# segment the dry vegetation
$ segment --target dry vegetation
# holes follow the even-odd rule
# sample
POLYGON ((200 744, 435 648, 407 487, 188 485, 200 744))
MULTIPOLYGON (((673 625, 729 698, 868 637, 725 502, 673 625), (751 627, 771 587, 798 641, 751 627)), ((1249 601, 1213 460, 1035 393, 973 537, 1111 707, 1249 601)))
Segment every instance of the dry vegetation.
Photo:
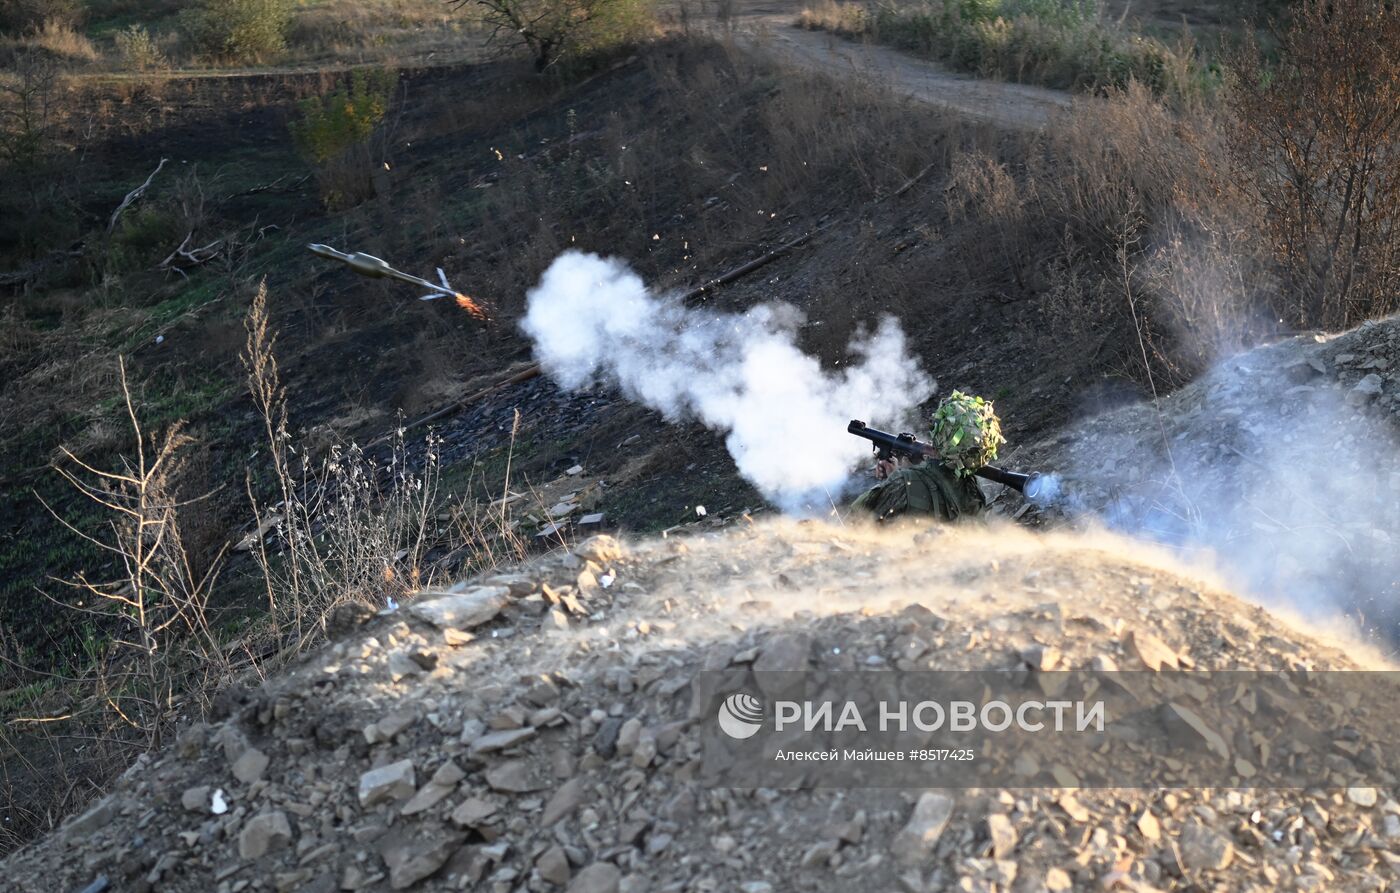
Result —
POLYGON ((1184 102, 1214 93, 1219 81, 1215 67, 1202 60, 1189 29, 1169 40, 1153 37, 1126 25, 1123 19, 1110 17, 1101 3, 1090 0, 921 0, 911 3, 865 5, 837 0, 824 0, 803 10, 798 20, 799 27, 825 30, 851 37, 866 37, 937 59, 953 68, 982 76, 1081 91, 1093 91, 1125 86, 1130 80, 1147 85, 1155 92, 1184 102))

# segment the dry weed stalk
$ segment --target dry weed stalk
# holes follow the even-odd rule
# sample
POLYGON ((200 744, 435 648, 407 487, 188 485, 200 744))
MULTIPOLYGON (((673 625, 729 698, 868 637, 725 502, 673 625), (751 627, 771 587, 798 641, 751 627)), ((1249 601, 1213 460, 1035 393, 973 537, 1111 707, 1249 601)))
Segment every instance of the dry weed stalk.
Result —
POLYGON ((262 505, 251 473, 246 482, 258 526, 249 543, 263 576, 268 605, 276 628, 286 636, 280 646, 294 654, 321 635, 329 612, 350 601, 381 608, 429 584, 431 575, 426 556, 435 542, 439 441, 430 433, 418 468, 410 459, 402 427, 389 439, 389 455, 383 458, 356 445, 332 444, 325 456, 317 459, 296 448, 288 428, 287 392, 280 379, 264 282, 256 293, 246 323, 248 337, 243 358, 251 392, 263 422, 277 504, 262 505))
POLYGON ((134 454, 120 471, 104 471, 88 464, 64 447, 61 453, 78 471, 57 465, 58 473, 77 491, 109 513, 109 537, 103 538, 79 530, 50 508, 50 512, 68 530, 111 557, 117 572, 111 579, 98 580, 81 571, 74 581, 59 581, 80 593, 70 609, 120 622, 96 680, 100 698, 153 749, 161 745, 164 731, 174 718, 181 695, 189 686, 185 678, 187 665, 207 667, 221 652, 207 614, 209 597, 222 562, 222 549, 201 575, 196 573, 181 536, 177 510, 207 497, 181 501, 176 497, 182 449, 191 442, 176 423, 163 436, 148 438, 139 423, 123 363, 119 361, 120 385, 133 436, 134 454))

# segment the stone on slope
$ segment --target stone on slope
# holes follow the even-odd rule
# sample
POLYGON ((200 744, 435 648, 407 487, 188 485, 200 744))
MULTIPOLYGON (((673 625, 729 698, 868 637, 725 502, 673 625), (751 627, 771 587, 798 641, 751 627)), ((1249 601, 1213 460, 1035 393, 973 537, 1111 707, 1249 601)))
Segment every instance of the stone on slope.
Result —
POLYGON ((522 760, 512 760, 492 767, 485 772, 485 780, 490 787, 499 791, 511 793, 525 793, 541 789, 543 785, 534 778, 527 764, 522 760))
POLYGON ((181 799, 181 804, 184 809, 191 812, 208 813, 210 805, 210 786, 197 786, 186 789, 183 793, 181 799))
POLYGON ((987 816, 986 824, 991 846, 993 858, 999 860, 1008 858, 1018 843, 1019 837, 1018 833, 1008 817, 998 812, 987 816))
POLYGON ((412 615, 439 628, 470 629, 494 619, 506 605, 510 590, 504 586, 479 586, 460 593, 425 593, 408 609, 412 615))
POLYGON ((535 866, 539 873, 541 878, 550 883, 560 886, 567 884, 571 878, 572 874, 567 856, 561 846, 555 844, 544 851, 536 861, 535 866))
POLYGON ((607 862, 596 862, 579 871, 567 888, 568 893, 618 893, 621 880, 621 873, 617 867, 607 862))
POLYGON ((258 859, 268 852, 283 847, 291 840, 292 834, 286 814, 280 810, 258 814, 247 821, 239 833, 238 844, 240 858, 247 860, 258 859))
POLYGON ((1178 668, 1177 654, 1159 638, 1149 633, 1139 630, 1133 630, 1128 637, 1128 643, 1141 662, 1150 670, 1158 671, 1165 666, 1172 669, 1178 668))
POLYGON ((1205 722, 1195 711, 1176 703, 1167 703, 1162 709, 1163 723, 1169 735, 1175 739, 1191 745, 1203 745, 1222 759, 1229 761, 1229 748, 1223 737, 1208 726, 1205 722))
POLYGON ((486 734, 473 741, 470 746, 470 751, 472 755, 486 754, 506 749, 533 736, 536 729, 529 727, 518 728, 494 731, 486 734))
POLYGON ((585 790, 585 785, 582 777, 576 777, 566 782, 557 789, 545 806, 540 821, 541 827, 548 827, 569 815, 581 803, 585 790))
POLYGON ((472 797, 461 803, 450 815, 450 819, 456 824, 463 827, 476 827, 482 824, 497 812, 497 806, 489 801, 476 797, 472 797))
POLYGON ((1184 867, 1189 870, 1222 870, 1228 867, 1233 860, 1234 852, 1233 845, 1228 837, 1197 820, 1193 819, 1185 824, 1181 832, 1179 842, 1180 854, 1184 867))
POLYGON ((261 779, 269 763, 269 758, 262 751, 250 747, 242 753, 232 766, 232 772, 236 779, 245 784, 251 784, 261 779))
POLYGON ((902 862, 910 865, 920 863, 936 846, 951 817, 954 803, 949 796, 933 792, 925 792, 918 800, 907 824, 895 837, 891 844, 892 853, 902 862))
POLYGON ((586 561, 593 561, 601 565, 621 559, 625 553, 623 545, 614 537, 603 534, 588 537, 573 548, 573 554, 586 561))
POLYGON ((380 838, 374 845, 389 870, 389 886, 396 890, 405 890, 442 868, 467 838, 459 832, 433 833, 421 828, 399 827, 380 838))
POLYGON ((411 760, 405 759, 388 765, 369 770, 361 775, 358 787, 358 798, 362 807, 371 807, 381 802, 407 799, 413 795, 416 787, 414 766, 411 760))
POLYGON ((1347 394, 1348 401, 1353 404, 1363 404, 1369 402, 1382 393, 1383 383, 1381 376, 1375 373, 1370 373, 1362 378, 1347 394))

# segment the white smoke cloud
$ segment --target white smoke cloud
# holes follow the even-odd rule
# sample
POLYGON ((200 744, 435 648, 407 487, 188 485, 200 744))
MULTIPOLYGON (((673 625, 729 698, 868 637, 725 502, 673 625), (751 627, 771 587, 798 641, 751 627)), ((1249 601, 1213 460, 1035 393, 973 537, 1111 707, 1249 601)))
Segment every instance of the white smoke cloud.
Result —
MULTIPOLYGON (((1261 348, 1220 362, 1201 379, 1159 403, 1123 407, 1082 423, 1034 456, 1019 458, 1059 470, 1066 478, 1056 504, 1070 516, 1095 518, 1112 530, 1170 545, 1187 555, 1212 563, 1237 590, 1313 620, 1343 615, 1392 643, 1400 641, 1400 449, 1393 421, 1375 405, 1352 403, 1349 385, 1302 362, 1309 340, 1261 348)), ((1365 357, 1368 344, 1384 354, 1387 340, 1380 326, 1344 349, 1365 357)))
POLYGON ((826 507, 847 484, 852 468, 869 454, 869 444, 846 433, 847 421, 856 417, 878 427, 900 426, 934 393, 934 383, 909 355, 904 334, 892 316, 883 318, 873 333, 857 338, 849 347, 856 361, 839 370, 823 370, 818 360, 796 347, 796 332, 804 317, 788 304, 764 304, 739 315, 687 307, 674 296, 652 295, 637 275, 618 260, 572 251, 557 257, 529 295, 522 325, 545 372, 565 389, 576 389, 600 380, 618 386, 627 397, 659 411, 670 420, 695 419, 726 436, 726 445, 741 474, 777 505, 787 511, 826 507))

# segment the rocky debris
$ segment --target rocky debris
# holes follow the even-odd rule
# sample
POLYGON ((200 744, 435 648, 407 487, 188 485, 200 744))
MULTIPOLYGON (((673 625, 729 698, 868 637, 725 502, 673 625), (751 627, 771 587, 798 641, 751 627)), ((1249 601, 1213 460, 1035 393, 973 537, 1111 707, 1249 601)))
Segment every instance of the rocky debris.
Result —
POLYGON ((459 848, 464 839, 461 835, 440 835, 425 840, 405 835, 391 835, 380 841, 379 852, 389 870, 390 888, 401 891, 410 888, 439 871, 459 848))
POLYGON ((1129 634, 1127 641, 1139 661, 1149 670, 1158 671, 1165 667, 1173 670, 1178 667, 1177 654, 1159 638, 1150 633, 1135 629, 1129 634))
POLYGON ((479 586, 460 593, 423 592, 408 610, 412 615, 439 628, 450 628, 460 630, 469 630, 493 620, 508 603, 509 588, 500 586, 479 586))
POLYGON ((460 782, 466 778, 466 773, 453 762, 449 760, 437 769, 427 784, 420 788, 402 808, 400 815, 412 815, 429 809, 452 794, 460 782))
POLYGON ((621 873, 616 866, 606 862, 598 862, 590 865, 580 871, 567 888, 568 893, 620 893, 621 873))
POLYGON ((256 748, 249 748, 243 752, 231 767, 232 775, 244 784, 251 784, 261 779, 268 766, 269 760, 268 756, 256 748))
POLYGON ((529 764, 522 760, 513 760, 490 767, 483 776, 487 784, 494 790, 510 793, 526 793, 539 790, 544 786, 530 768, 529 764))
POLYGON ((1014 850, 1019 839, 1018 833, 1008 817, 1000 813, 987 816, 986 825, 991 847, 992 857, 997 860, 1002 860, 1008 858, 1014 850))
POLYGON ((1201 744, 1224 760, 1230 760, 1229 748, 1223 737, 1208 726, 1197 712, 1174 702, 1163 706, 1163 722, 1169 734, 1178 739, 1193 744, 1201 744))
POLYGON ((556 844, 545 850, 535 862, 535 868, 544 880, 557 886, 564 886, 569 882, 572 876, 572 871, 567 855, 561 846, 556 844))
POLYGON ((1226 835, 1209 827, 1198 820, 1191 820, 1182 828, 1179 839, 1180 855, 1183 866, 1189 871, 1201 871, 1205 870, 1218 871, 1229 867, 1235 855, 1233 844, 1226 835))
POLYGON ((625 551, 620 541, 610 535, 595 535, 584 540, 574 547, 573 554, 584 561, 592 561, 602 566, 623 559, 625 551))
POLYGON ((450 818, 456 824, 462 827, 478 828, 499 812, 497 804, 477 797, 471 797, 460 804, 451 814, 450 818))
POLYGON ((388 712, 377 721, 364 727, 362 734, 369 745, 392 741, 419 719, 419 712, 411 706, 405 706, 388 712))
POLYGON ((241 858, 247 860, 259 859, 268 852, 288 844, 292 838, 292 831, 286 814, 279 810, 259 814, 249 819, 244 825, 238 836, 238 851, 241 858))
POLYGON ((361 806, 370 807, 382 802, 397 800, 405 800, 413 796, 416 789, 414 765, 411 760, 406 759, 370 770, 360 776, 358 787, 358 798, 361 806))
POLYGON ((951 797, 933 792, 926 792, 920 796, 906 825, 895 837, 891 844, 891 852, 904 864, 916 864, 922 862, 935 847, 948 824, 954 805, 951 797))
POLYGON ((576 777, 569 780, 559 787, 551 797, 545 806, 540 818, 540 827, 549 827, 572 813, 582 801, 585 793, 585 784, 582 778, 576 777))
POLYGON ((531 737, 535 734, 535 729, 529 726, 516 728, 499 730, 482 735, 471 743, 470 750, 473 755, 486 754, 508 749, 531 737))
MULTIPOLYGON (((76 890, 104 875, 112 888, 187 893, 481 890, 492 893, 871 891, 1268 890, 1375 891, 1362 878, 1388 878, 1400 861, 1400 808, 1382 786, 1307 792, 1258 790, 1015 790, 727 789, 702 784, 703 724, 689 714, 702 670, 751 686, 756 673, 801 668, 1010 669, 1029 685, 1067 670, 1147 667, 1138 652, 1161 656, 1161 673, 1135 676, 1174 695, 1161 729, 1213 759, 1262 761, 1256 742, 1241 741, 1191 693, 1189 673, 1168 673, 1167 652, 1184 668, 1355 669, 1347 656, 1204 584, 1055 537, 1020 540, 1008 530, 868 531, 779 522, 639 545, 538 556, 521 568, 455 587, 454 596, 493 588, 505 601, 471 639, 448 648, 448 631, 403 608, 328 646, 239 698, 211 726, 185 729, 171 749, 142 759, 93 810, 0 866, 16 893, 76 890), (546 605, 568 614, 577 632, 562 638, 537 632, 546 605), (262 765, 254 782, 234 782, 238 762, 262 765), (424 670, 393 679, 395 654, 424 670), (598 582, 586 595, 577 585, 585 571, 598 582)), ((1079 772, 1092 779, 1094 753, 1020 767, 1035 784, 1073 785, 1079 772)), ((1339 735, 1333 759, 1360 757, 1365 739, 1339 735)))
POLYGON ((186 789, 181 795, 181 805, 186 811, 205 813, 209 811, 211 803, 211 789, 207 784, 186 789))
POLYGON ((1372 373, 1363 377, 1353 386, 1348 394, 1348 401, 1354 404, 1363 404, 1368 403, 1381 394, 1383 389, 1383 380, 1379 374, 1372 373))

